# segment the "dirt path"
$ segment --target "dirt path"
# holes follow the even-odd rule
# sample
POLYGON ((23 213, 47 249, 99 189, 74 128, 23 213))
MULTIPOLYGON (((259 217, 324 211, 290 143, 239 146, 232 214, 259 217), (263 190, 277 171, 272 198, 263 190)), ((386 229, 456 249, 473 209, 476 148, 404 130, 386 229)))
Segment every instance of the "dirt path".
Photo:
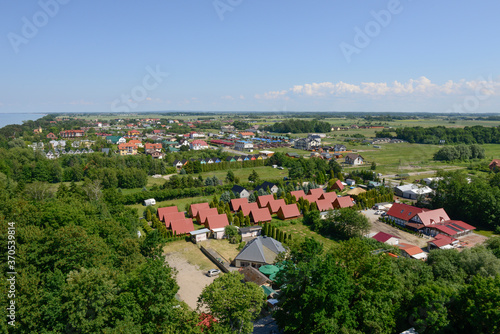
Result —
POLYGON ((216 277, 208 277, 205 271, 200 270, 198 266, 194 266, 178 255, 171 254, 164 257, 170 266, 176 269, 178 272, 176 280, 180 288, 178 292, 180 299, 193 309, 196 309, 198 297, 202 292, 203 288, 213 282, 216 277))

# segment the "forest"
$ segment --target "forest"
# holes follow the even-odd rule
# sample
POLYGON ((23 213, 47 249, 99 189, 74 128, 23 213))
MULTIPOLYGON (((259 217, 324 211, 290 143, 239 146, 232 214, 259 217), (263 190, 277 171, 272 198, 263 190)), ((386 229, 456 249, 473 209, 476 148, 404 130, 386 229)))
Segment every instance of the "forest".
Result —
POLYGON ((268 126, 264 129, 271 132, 280 133, 311 133, 313 132, 326 133, 331 131, 331 126, 328 122, 321 121, 314 119, 310 121, 295 119, 286 119, 286 120, 268 126))

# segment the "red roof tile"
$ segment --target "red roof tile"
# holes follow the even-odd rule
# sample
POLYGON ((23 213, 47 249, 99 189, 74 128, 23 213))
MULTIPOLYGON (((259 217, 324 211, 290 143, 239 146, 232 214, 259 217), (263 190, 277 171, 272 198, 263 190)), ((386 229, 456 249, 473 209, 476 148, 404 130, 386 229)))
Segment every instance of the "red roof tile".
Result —
POLYGON ((338 196, 337 195, 335 192, 326 192, 328 193, 324 193, 319 197, 319 201, 320 200, 326 199, 330 201, 330 203, 333 203, 338 196))
POLYGON ((258 204, 260 208, 266 207, 269 201, 275 200, 273 195, 265 195, 263 196, 258 196, 257 201, 258 204))
POLYGON ((302 197, 305 197, 306 196, 303 190, 297 190, 295 191, 291 191, 290 193, 293 198, 294 196, 296 200, 297 200, 302 197))
POLYGON ((337 180, 333 186, 333 189, 339 189, 341 192, 344 188, 344 186, 340 180, 337 180))
POLYGON ((421 222, 426 226, 432 225, 433 224, 440 223, 445 221, 450 220, 450 219, 444 209, 440 208, 441 209, 437 209, 418 213, 417 215, 421 222))
POLYGON ((158 208, 157 213, 160 221, 164 221, 165 214, 166 215, 173 213, 179 212, 177 206, 169 206, 171 207, 166 207, 158 208))
POLYGON ((171 228, 172 232, 178 234, 176 235, 180 235, 188 233, 192 231, 194 231, 194 227, 193 222, 191 218, 185 218, 181 219, 171 220, 171 228))
POLYGON ((228 225, 229 225, 228 219, 226 214, 216 214, 218 215, 213 215, 207 216, 204 223, 206 228, 210 229, 211 230, 224 227, 228 225))
POLYGON ((278 216, 282 219, 288 219, 298 217, 300 216, 300 212, 296 204, 290 204, 281 207, 278 212, 278 216))
POLYGON ((331 201, 328 199, 324 199, 320 200, 317 200, 316 203, 317 207, 320 212, 331 210, 333 210, 333 206, 331 201))
POLYGON ((277 200, 273 200, 268 202, 267 208, 268 208, 270 213, 272 214, 277 213, 280 207, 286 205, 284 199, 279 199, 277 200))
POLYGON ((405 243, 400 243, 397 245, 399 248, 399 249, 405 252, 409 255, 411 256, 419 254, 424 252, 422 249, 417 246, 405 243))
POLYGON ((324 190, 321 188, 316 188, 314 189, 310 189, 308 193, 308 195, 311 195, 315 197, 315 199, 318 199, 323 193, 324 195, 324 190))
POLYGON ((429 241, 426 243, 431 243, 440 248, 447 245, 451 244, 457 240, 451 237, 447 236, 443 234, 439 234, 437 235, 436 235, 434 240, 429 241))
POLYGON ((230 204, 233 211, 237 211, 239 210, 241 205, 244 204, 248 203, 248 198, 240 198, 236 199, 231 199, 230 204))
POLYGON ((176 213, 171 213, 165 216, 164 218, 165 224, 167 228, 170 228, 171 222, 174 220, 184 219, 185 217, 185 216, 184 212, 174 212, 176 213))
POLYGON ((208 216, 212 215, 216 215, 218 214, 218 210, 215 208, 211 208, 209 209, 205 209, 198 211, 197 220, 198 218, 198 223, 203 224, 208 216))
POLYGON ((198 213, 198 211, 211 208, 210 207, 208 202, 204 203, 192 204, 190 207, 190 213, 192 218, 196 217, 198 213))
POLYGON ((371 237, 374 239, 380 242, 384 243, 390 239, 393 238, 401 239, 397 237, 387 233, 383 232, 378 232, 378 233, 371 237))
POLYGON ((424 212, 424 210, 423 209, 412 206, 405 204, 398 203, 394 203, 387 213, 387 217, 388 216, 400 219, 405 221, 409 221, 411 219, 419 213, 424 212))
POLYGON ((253 209, 250 213, 251 220, 255 223, 263 222, 267 222, 272 220, 271 214, 270 214, 268 209, 264 208, 260 208, 262 209, 253 209))
MULTIPOLYGON (((252 210, 259 209, 259 208, 258 204, 254 202, 255 203, 249 203, 243 204, 240 206, 240 210, 242 211, 244 216, 248 216, 252 210)), ((266 210, 268 209, 266 208, 265 208, 266 210)))
POLYGON ((341 197, 337 197, 333 203, 333 207, 336 208, 346 208, 354 206, 354 204, 353 199, 349 196, 345 196, 341 197))

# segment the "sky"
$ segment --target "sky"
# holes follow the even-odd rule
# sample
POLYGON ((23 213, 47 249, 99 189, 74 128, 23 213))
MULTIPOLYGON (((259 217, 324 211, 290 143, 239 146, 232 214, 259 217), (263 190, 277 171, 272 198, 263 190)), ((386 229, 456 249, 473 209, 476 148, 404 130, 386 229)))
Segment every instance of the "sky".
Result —
POLYGON ((0 13, 0 113, 49 112, 240 111, 361 111, 487 113, 500 112, 500 46, 498 42, 500 2, 496 0, 473 1, 387 0, 312 1, 282 0, 188 0, 100 1, 54 0, 24 1, 0 0, 3 9, 0 13))

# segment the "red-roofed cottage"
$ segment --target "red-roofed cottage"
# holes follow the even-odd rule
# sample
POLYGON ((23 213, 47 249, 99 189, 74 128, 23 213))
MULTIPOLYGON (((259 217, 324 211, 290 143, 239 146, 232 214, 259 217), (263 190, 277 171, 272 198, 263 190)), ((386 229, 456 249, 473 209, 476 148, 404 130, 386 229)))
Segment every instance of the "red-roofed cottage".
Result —
POLYGON ((281 206, 277 214, 280 219, 284 220, 296 218, 300 216, 301 215, 299 210, 296 204, 288 204, 290 205, 281 206))
POLYGON ((219 214, 217 209, 215 208, 211 208, 209 209, 199 210, 197 216, 197 220, 199 224, 204 224, 204 221, 205 223, 207 217, 213 215, 217 215, 219 214))
POLYGON ((258 196, 257 201, 258 206, 261 208, 267 207, 268 202, 274 200, 274 196, 272 195, 265 195, 261 196, 258 196))
POLYGON ((298 190, 294 191, 291 191, 290 193, 292 197, 295 197, 296 201, 298 201, 300 197, 301 198, 306 196, 303 190, 298 190))
POLYGON ((250 212, 250 217, 251 221, 255 223, 268 222, 272 220, 271 214, 270 214, 268 209, 264 208, 260 208, 262 209, 255 209, 250 212))
POLYGON ((354 204, 353 199, 349 196, 343 196, 341 197, 337 197, 333 203, 333 205, 334 209, 338 209, 351 207, 355 205, 354 204))
POLYGON ((333 184, 332 189, 336 190, 334 189, 336 189, 340 191, 342 191, 344 188, 344 186, 340 180, 338 180, 333 184))
POLYGON ((179 235, 186 234, 192 231, 194 231, 194 227, 193 222, 191 218, 184 218, 180 219, 176 219, 171 221, 170 226, 171 229, 174 234, 175 235, 179 235))
MULTIPOLYGON (((250 203, 242 204, 240 207, 240 211, 242 211, 243 215, 246 216, 250 215, 251 211, 259 209, 259 207, 257 203, 253 202, 254 203, 250 203)), ((266 209, 267 211, 267 208, 263 208, 266 209)))
POLYGON ((238 211, 240 208, 242 204, 247 204, 248 202, 248 198, 238 198, 236 199, 231 199, 230 204, 232 210, 234 211, 238 211))
POLYGON ((164 221, 167 229, 170 228, 170 225, 173 220, 185 219, 185 215, 184 212, 173 212, 175 213, 171 213, 165 216, 164 217, 164 221))
POLYGON ((157 212, 159 220, 161 221, 165 221, 164 218, 166 216, 170 214, 179 212, 177 206, 169 206, 171 207, 166 207, 158 208, 157 212))
POLYGON ((327 200, 331 202, 329 203, 333 203, 336 199, 338 197, 336 193, 334 192, 327 192, 320 195, 319 200, 327 200))
POLYGON ((399 242, 399 238, 390 234, 383 232, 379 232, 373 236, 371 237, 374 239, 382 243, 385 243, 391 245, 397 245, 399 242))
POLYGON ((206 228, 210 229, 213 232, 214 238, 218 239, 222 239, 224 236, 224 232, 225 226, 229 225, 229 222, 226 214, 216 214, 218 215, 213 215, 207 216, 204 223, 206 228))
POLYGON ((313 189, 310 189, 308 193, 308 195, 314 196, 316 198, 314 199, 319 199, 322 194, 324 194, 324 190, 321 188, 317 188, 313 189))
POLYGON ((278 211, 281 206, 285 206, 286 204, 284 200, 285 199, 280 199, 276 200, 273 200, 268 202, 267 207, 270 213, 270 214, 274 214, 278 212, 278 211))
POLYGON ((333 206, 332 202, 328 199, 324 199, 320 200, 317 200, 316 203, 318 210, 321 212, 332 210, 333 210, 333 206))
POLYGON ((455 248, 459 241, 457 239, 447 236, 443 234, 440 234, 436 235, 434 240, 428 241, 428 250, 431 250, 435 248, 444 249, 450 249, 455 248))
POLYGON ((199 203, 197 204, 192 204, 189 209, 189 215, 193 218, 197 217, 198 213, 198 211, 208 209, 210 209, 209 203, 199 203))

